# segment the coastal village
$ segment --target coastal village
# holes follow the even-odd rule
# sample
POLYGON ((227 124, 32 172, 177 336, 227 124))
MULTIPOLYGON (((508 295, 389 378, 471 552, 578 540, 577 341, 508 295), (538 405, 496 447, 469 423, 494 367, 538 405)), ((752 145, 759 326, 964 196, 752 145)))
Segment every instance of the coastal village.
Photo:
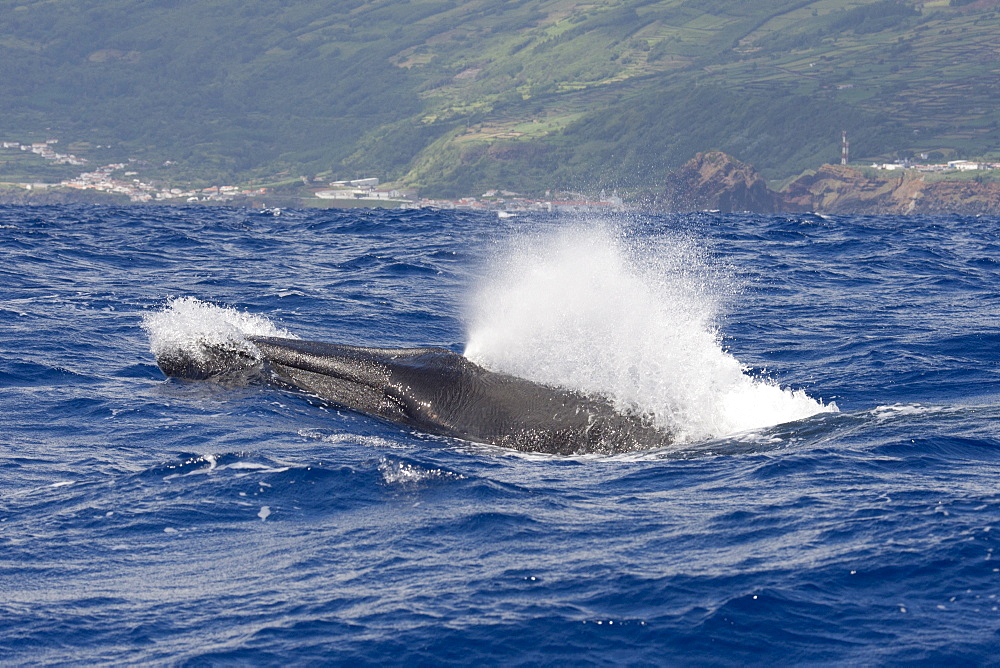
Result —
MULTIPOLYGON (((232 186, 216 186, 200 189, 185 189, 174 187, 157 187, 138 178, 138 172, 129 170, 127 163, 110 163, 57 183, 21 183, 27 190, 42 190, 55 187, 61 187, 77 190, 88 190, 126 196, 133 202, 175 201, 198 202, 227 202, 238 194, 249 196, 266 194, 266 188, 248 189, 232 186)), ((3 149, 15 149, 33 153, 55 164, 65 164, 79 166, 89 166, 89 160, 72 154, 57 152, 58 139, 50 139, 44 142, 25 144, 7 141, 0 143, 3 149)))
MULTIPOLYGON (((378 178, 364 178, 326 183, 319 176, 310 181, 302 176, 303 183, 313 195, 302 199, 302 205, 314 207, 373 206, 407 208, 430 208, 498 211, 502 214, 535 211, 557 212, 618 211, 625 207, 622 199, 614 195, 601 194, 596 200, 578 197, 568 199, 552 198, 528 198, 512 192, 491 190, 477 197, 465 197, 454 199, 430 199, 418 197, 415 192, 382 187, 378 178)), ((159 185, 143 181, 133 168, 134 159, 127 163, 109 163, 56 183, 20 183, 26 190, 46 190, 52 188, 99 192, 128 197, 130 201, 138 203, 184 203, 225 204, 240 200, 263 207, 269 197, 275 196, 271 188, 228 185, 214 185, 202 188, 187 188, 159 185)), ((88 167, 89 160, 72 154, 58 152, 58 139, 50 139, 44 142, 26 143, 7 141, 0 143, 3 149, 30 152, 52 163, 88 167)))
MULTIPOLYGON (((550 212, 589 213, 623 211, 627 205, 615 194, 602 193, 595 199, 580 195, 556 196, 549 192, 543 198, 530 198, 510 191, 490 190, 480 195, 449 199, 420 198, 416 192, 381 186, 379 179, 372 177, 328 182, 320 177, 300 177, 302 189, 311 194, 294 197, 304 207, 329 208, 367 206, 495 211, 501 216, 527 212, 550 212)), ((42 191, 55 188, 80 191, 91 191, 126 197, 136 203, 206 204, 243 204, 254 207, 270 206, 268 200, 289 201, 289 195, 276 193, 273 188, 221 185, 196 188, 151 183, 141 180, 134 158, 127 162, 102 165, 56 183, 16 183, 27 190, 42 191)), ((917 156, 921 161, 905 160, 889 163, 872 163, 869 168, 878 172, 949 173, 1000 170, 1000 163, 964 160, 930 163, 926 154, 917 156)), ((45 142, 25 143, 14 141, 0 141, 0 148, 32 153, 53 164, 89 167, 89 159, 58 151, 58 139, 49 139, 45 142)))

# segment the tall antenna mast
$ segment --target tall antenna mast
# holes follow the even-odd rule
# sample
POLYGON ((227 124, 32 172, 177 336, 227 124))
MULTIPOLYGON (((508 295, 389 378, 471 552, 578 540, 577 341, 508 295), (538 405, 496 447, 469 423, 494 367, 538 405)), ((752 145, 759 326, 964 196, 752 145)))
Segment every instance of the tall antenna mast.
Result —
POLYGON ((848 165, 849 155, 849 143, 847 139, 847 133, 845 129, 842 133, 842 146, 841 165, 848 165))

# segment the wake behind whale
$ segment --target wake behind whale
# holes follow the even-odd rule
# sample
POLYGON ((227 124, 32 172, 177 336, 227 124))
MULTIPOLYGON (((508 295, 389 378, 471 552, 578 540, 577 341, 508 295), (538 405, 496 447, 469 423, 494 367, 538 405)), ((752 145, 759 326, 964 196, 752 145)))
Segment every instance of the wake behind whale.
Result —
POLYGON ((523 450, 563 454, 612 453, 656 448, 795 420, 836 408, 746 374, 739 362, 723 351, 714 323, 722 281, 713 276, 693 245, 675 241, 638 254, 613 229, 593 225, 516 239, 500 255, 470 298, 467 317, 470 336, 464 356, 439 348, 405 349, 365 348, 301 341, 263 318, 213 306, 192 298, 173 299, 164 311, 148 314, 144 320, 158 364, 170 376, 268 383, 318 396, 334 404, 427 432, 523 450))

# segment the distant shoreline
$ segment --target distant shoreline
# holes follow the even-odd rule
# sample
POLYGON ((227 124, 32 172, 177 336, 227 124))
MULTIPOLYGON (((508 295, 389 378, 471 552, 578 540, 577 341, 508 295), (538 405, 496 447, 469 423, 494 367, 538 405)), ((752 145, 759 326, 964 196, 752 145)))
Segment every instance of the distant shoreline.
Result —
POLYGON ((914 169, 876 169, 847 165, 825 165, 805 173, 778 190, 771 189, 753 167, 721 152, 701 153, 666 178, 661 189, 628 202, 615 197, 581 198, 574 201, 525 197, 511 193, 449 199, 335 199, 284 194, 236 195, 230 198, 192 201, 183 198, 138 202, 123 194, 70 188, 60 184, 32 184, 0 183, 0 204, 38 205, 76 203, 127 205, 214 206, 257 208, 440 208, 495 211, 571 211, 587 213, 633 210, 655 213, 706 211, 768 213, 814 212, 828 214, 931 214, 1000 215, 1000 170, 984 170, 946 175, 925 173, 914 169))
POLYGON ((845 165, 823 165, 800 176, 778 191, 772 190, 753 167, 720 152, 701 153, 667 177, 663 190, 652 202, 650 209, 661 211, 693 211, 697 210, 742 211, 761 213, 814 212, 828 214, 929 214, 1000 215, 1000 173, 993 169, 969 178, 968 174, 949 178, 908 169, 881 170, 845 165))

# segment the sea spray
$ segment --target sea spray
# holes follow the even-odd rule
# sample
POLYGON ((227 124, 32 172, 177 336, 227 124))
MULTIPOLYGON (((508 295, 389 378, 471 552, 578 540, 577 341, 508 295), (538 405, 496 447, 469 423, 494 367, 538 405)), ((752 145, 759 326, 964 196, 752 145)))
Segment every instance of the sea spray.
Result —
POLYGON ((257 352, 246 336, 277 336, 295 338, 292 334, 276 326, 264 316, 240 312, 234 309, 217 306, 188 296, 169 299, 164 310, 146 313, 143 317, 142 326, 149 336, 151 351, 158 360, 180 354, 186 355, 196 361, 204 361, 206 349, 224 349, 241 350, 254 357, 257 352))
POLYGON ((698 244, 680 237, 647 238, 642 247, 626 239, 620 230, 604 223, 579 224, 544 233, 524 235, 512 240, 495 260, 471 294, 467 313, 468 339, 465 355, 483 366, 540 382, 610 397, 620 409, 649 415, 661 426, 674 432, 680 441, 700 440, 800 419, 822 411, 834 410, 798 391, 792 391, 747 374, 742 364, 723 349, 717 323, 726 298, 736 294, 723 274, 713 267, 698 244))

